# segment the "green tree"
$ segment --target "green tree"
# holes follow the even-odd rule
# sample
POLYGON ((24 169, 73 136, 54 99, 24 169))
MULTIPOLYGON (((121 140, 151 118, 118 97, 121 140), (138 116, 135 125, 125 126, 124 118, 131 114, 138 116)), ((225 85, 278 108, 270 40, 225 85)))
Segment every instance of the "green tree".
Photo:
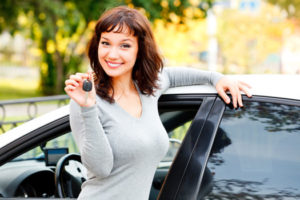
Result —
POLYGON ((35 42, 41 53, 40 75, 41 79, 40 84, 42 92, 46 95, 62 93, 65 76, 70 73, 78 71, 84 57, 84 51, 83 44, 87 43, 88 34, 90 30, 88 22, 93 18, 97 18, 96 13, 101 13, 105 7, 115 6, 109 1, 67 1, 63 0, 59 1, 45 0, 40 1, 30 0, 25 1, 11 0, 5 0, 1 2, 0 11, 0 31, 6 29, 13 33, 20 30, 23 35, 30 38, 35 42))
MULTIPOLYGON (((114 1, 108 0, 87 0, 83 1, 75 0, 39 0, 41 1, 31 0, 22 1, 16 0, 2 0, 0 6, 0 32, 8 29, 11 33, 20 32, 27 37, 29 37, 34 41, 41 53, 40 73, 41 75, 40 88, 45 95, 58 94, 63 91, 64 81, 67 75, 81 70, 82 65, 85 57, 85 48, 91 36, 91 32, 98 18, 102 12, 109 8, 120 5, 126 5, 142 10, 150 20, 158 18, 162 18, 170 21, 173 15, 180 17, 184 15, 184 10, 189 7, 196 6, 202 6, 204 1, 207 9, 213 0, 203 0, 201 3, 200 0, 157 0, 153 1, 143 0, 118 0, 114 1)), ((206 9, 203 9, 204 14, 206 9)))

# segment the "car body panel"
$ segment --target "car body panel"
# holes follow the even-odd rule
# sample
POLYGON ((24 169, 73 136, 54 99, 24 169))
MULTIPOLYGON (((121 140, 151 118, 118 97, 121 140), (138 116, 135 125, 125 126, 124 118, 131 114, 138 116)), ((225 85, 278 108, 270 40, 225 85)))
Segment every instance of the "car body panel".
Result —
POLYGON ((31 120, 19 126, 0 135, 0 148, 1 148, 17 139, 18 138, 22 137, 32 131, 40 127, 47 125, 50 121, 54 121, 68 115, 69 113, 69 105, 67 105, 40 116, 40 117, 31 120))
MULTIPOLYGON (((257 96, 275 97, 291 99, 296 99, 300 100, 300 90, 295 90, 300 84, 300 75, 266 75, 259 74, 255 75, 230 75, 228 76, 236 80, 241 80, 251 86, 250 91, 252 95, 257 96)), ((196 86, 183 87, 171 88, 164 94, 196 94, 194 93, 203 94, 216 94, 217 92, 213 86, 209 85, 194 85, 196 86)))

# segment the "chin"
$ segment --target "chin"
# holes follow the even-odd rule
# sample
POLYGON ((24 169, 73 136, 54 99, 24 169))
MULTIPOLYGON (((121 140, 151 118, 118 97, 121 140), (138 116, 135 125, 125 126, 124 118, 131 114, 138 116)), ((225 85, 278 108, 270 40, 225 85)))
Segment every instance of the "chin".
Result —
POLYGON ((121 71, 123 70, 113 69, 107 69, 109 70, 106 69, 104 70, 106 74, 110 77, 117 77, 121 76, 127 72, 125 72, 121 71))

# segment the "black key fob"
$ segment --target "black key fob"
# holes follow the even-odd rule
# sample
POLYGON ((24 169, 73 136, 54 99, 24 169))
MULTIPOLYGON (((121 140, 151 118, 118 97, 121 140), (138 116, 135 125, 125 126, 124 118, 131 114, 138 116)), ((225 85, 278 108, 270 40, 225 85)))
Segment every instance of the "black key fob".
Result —
POLYGON ((92 89, 92 82, 89 80, 85 79, 83 82, 83 88, 82 89, 87 92, 91 91, 92 89))

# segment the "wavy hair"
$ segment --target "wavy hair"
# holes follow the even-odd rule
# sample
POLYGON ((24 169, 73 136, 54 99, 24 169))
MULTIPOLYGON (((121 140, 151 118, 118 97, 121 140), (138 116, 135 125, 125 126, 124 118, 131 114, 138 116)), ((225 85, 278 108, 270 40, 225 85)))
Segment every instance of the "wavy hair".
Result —
POLYGON ((132 34, 138 38, 138 50, 137 57, 132 74, 132 80, 135 81, 142 94, 153 95, 156 89, 158 89, 157 81, 159 72, 163 66, 162 58, 158 51, 148 19, 136 10, 123 6, 119 6, 104 12, 97 22, 96 24, 94 33, 88 47, 88 56, 90 60, 90 64, 95 74, 95 81, 96 93, 101 97, 111 103, 114 102, 113 96, 108 95, 111 90, 113 95, 114 93, 111 77, 106 74, 101 65, 98 58, 98 49, 101 33, 114 31, 119 33, 128 28, 130 34, 132 34))

